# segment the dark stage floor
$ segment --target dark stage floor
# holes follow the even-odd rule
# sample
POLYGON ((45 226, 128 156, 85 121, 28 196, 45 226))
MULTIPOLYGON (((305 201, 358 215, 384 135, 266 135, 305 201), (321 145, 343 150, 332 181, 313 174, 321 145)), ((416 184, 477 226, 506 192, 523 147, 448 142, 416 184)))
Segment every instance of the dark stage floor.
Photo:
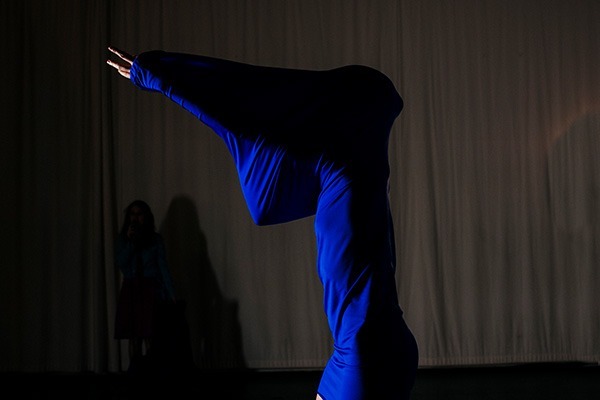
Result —
MULTIPOLYGON (((176 378, 160 376, 147 377, 122 374, 68 374, 60 373, 42 374, 8 373, 0 374, 3 398, 8 399, 119 400, 156 398, 169 399, 270 400, 313 400, 321 371, 196 371, 188 376, 176 378)), ((600 399, 600 369, 597 365, 562 364, 558 365, 537 365, 471 368, 419 369, 412 400, 431 400, 435 399, 462 400, 468 399, 485 400, 596 400, 600 399)))

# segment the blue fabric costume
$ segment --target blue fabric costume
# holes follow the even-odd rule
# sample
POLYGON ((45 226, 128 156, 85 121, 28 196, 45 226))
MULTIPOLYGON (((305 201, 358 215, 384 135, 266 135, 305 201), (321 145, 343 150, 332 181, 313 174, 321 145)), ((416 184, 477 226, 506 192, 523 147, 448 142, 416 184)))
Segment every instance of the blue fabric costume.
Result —
POLYGON ((392 222, 388 199, 388 139, 391 127, 404 105, 391 81, 384 75, 369 67, 354 65, 321 71, 315 71, 258 66, 197 55, 151 51, 137 56, 131 68, 131 80, 138 88, 160 92, 193 114, 223 139, 235 162, 243 194, 254 222, 259 225, 283 223, 314 215, 318 255, 317 261, 318 273, 324 289, 324 307, 334 342, 334 351, 323 373, 318 392, 324 400, 408 399, 417 367, 417 346, 412 334, 404 322, 395 287, 395 247, 392 222))

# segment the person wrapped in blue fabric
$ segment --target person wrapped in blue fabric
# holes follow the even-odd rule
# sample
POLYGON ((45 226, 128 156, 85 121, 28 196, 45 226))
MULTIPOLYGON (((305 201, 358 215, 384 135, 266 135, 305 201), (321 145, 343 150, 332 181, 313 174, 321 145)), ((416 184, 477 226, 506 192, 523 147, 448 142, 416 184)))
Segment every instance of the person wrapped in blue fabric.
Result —
POLYGON ((159 51, 147 51, 135 56, 111 47, 110 51, 122 60, 106 62, 140 89, 161 93, 194 115, 221 137, 233 157, 242 191, 252 218, 257 225, 280 224, 315 215, 314 226, 317 242, 317 269, 323 288, 324 307, 334 344, 334 350, 323 372, 316 397, 323 400, 409 399, 419 362, 416 340, 404 320, 395 282, 395 239, 389 200, 389 178, 388 143, 391 127, 403 108, 403 100, 387 76, 368 66, 350 65, 328 70, 307 70, 260 66, 199 55, 159 51))

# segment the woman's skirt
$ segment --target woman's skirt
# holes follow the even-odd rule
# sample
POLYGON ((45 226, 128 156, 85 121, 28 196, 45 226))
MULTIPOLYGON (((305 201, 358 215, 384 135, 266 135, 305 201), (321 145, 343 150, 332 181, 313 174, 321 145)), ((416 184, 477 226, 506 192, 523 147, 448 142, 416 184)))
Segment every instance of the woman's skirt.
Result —
POLYGON ((116 312, 114 338, 118 339, 151 338, 153 334, 154 330, 156 314, 156 308, 158 304, 157 293, 157 283, 154 278, 138 277, 130 279, 125 279, 122 284, 118 300, 116 312))

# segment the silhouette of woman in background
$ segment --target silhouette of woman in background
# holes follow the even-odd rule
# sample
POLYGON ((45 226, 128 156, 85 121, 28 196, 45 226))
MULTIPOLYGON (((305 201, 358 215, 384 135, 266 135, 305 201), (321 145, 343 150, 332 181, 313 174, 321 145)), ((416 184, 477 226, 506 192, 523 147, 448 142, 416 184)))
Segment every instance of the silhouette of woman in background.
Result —
POLYGON ((129 339, 130 364, 139 361, 141 356, 146 355, 151 345, 151 341, 156 330, 157 311, 162 303, 175 301, 174 289, 171 276, 167 266, 164 242, 162 236, 156 232, 154 217, 150 207, 147 203, 141 200, 135 200, 125 208, 125 216, 121 230, 116 241, 115 250, 115 262, 122 274, 123 280, 117 304, 114 338, 119 339, 129 339))
POLYGON ((197 55, 152 51, 133 56, 114 48, 108 48, 123 62, 106 62, 140 89, 162 93, 193 114, 223 139, 231 154, 239 175, 241 187, 252 218, 257 225, 279 224, 314 215, 318 257, 317 270, 324 289, 324 306, 334 343, 334 351, 324 370, 317 392, 317 399, 334 400, 408 399, 415 379, 418 357, 416 341, 405 323, 398 299, 395 281, 395 244, 388 194, 389 173, 388 142, 390 130, 404 104, 391 81, 383 74, 369 67, 353 65, 322 71, 263 67, 197 55))

